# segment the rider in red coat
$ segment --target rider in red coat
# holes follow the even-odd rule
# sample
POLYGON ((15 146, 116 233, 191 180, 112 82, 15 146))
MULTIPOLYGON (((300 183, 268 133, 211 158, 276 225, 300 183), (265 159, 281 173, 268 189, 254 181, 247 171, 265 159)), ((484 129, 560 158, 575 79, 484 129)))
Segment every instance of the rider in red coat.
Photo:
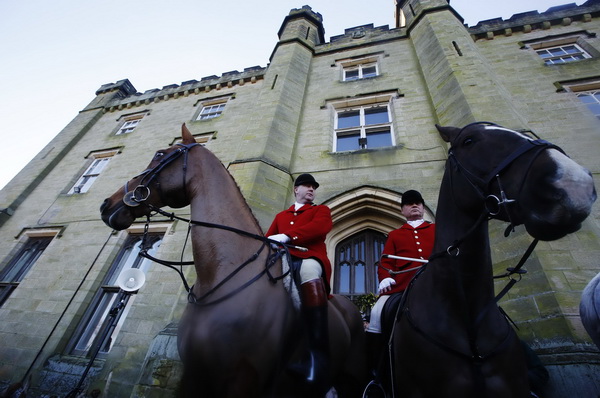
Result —
POLYGON ((299 365, 290 370, 302 378, 312 390, 311 396, 323 396, 331 388, 330 373, 328 318, 328 297, 331 268, 326 252, 325 237, 332 228, 331 212, 327 206, 314 204, 315 192, 319 185, 311 174, 300 174, 294 184, 295 205, 277 214, 266 235, 272 241, 303 247, 308 251, 302 251, 289 247, 293 263, 299 263, 300 297, 302 304, 302 316, 307 327, 307 339, 309 347, 309 357, 299 365))
POLYGON ((322 277, 326 285, 328 292, 331 273, 331 265, 327 255, 325 242, 326 234, 332 230, 332 222, 330 209, 324 205, 317 205, 313 203, 307 203, 296 209, 294 204, 289 208, 277 214, 265 236, 273 239, 273 235, 282 234, 290 238, 287 243, 308 249, 306 252, 292 248, 288 248, 291 255, 301 259, 316 258, 322 267, 324 272, 322 277))
MULTIPOLYGON (((408 222, 397 229, 390 232, 383 250, 383 254, 390 254, 395 256, 413 258, 427 260, 433 249, 435 230, 435 224, 424 221, 416 227, 411 226, 408 222)), ((378 276, 380 283, 391 277, 392 281, 387 281, 391 284, 388 289, 381 289, 380 295, 389 295, 402 292, 406 289, 410 281, 418 270, 400 273, 395 273, 418 267, 423 263, 413 261, 394 259, 383 257, 378 268, 378 276)), ((382 287, 386 288, 386 282, 382 287)))
MULTIPOLYGON (((386 342, 389 342, 389 330, 383 327, 381 320, 383 309, 389 297, 388 307, 392 307, 390 311, 393 315, 400 302, 401 295, 406 289, 417 270, 401 272, 422 266, 423 262, 387 258, 383 256, 378 267, 379 289, 380 297, 371 312, 370 323, 366 333, 369 355, 370 366, 375 380, 369 384, 368 389, 381 392, 380 388, 390 390, 390 384, 386 342)), ((399 228, 390 232, 383 250, 383 254, 422 260, 427 260, 432 253, 435 233, 435 224, 424 221, 424 201, 420 193, 414 190, 408 190, 402 195, 401 212, 407 222, 399 228)))

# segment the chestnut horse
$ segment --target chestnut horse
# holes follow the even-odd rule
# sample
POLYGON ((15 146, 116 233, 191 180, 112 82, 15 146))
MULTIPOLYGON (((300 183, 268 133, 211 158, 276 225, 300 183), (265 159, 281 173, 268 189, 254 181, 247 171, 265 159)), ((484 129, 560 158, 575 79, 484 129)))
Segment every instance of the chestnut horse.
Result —
MULTIPOLYGON (((185 397, 309 397, 304 385, 286 370, 305 347, 303 327, 289 293, 275 277, 282 275, 281 261, 275 261, 269 244, 234 180, 219 160, 207 149, 197 144, 184 124, 182 130, 182 143, 156 153, 146 170, 129 181, 101 204, 102 221, 115 230, 127 229, 138 217, 147 216, 156 209, 165 206, 176 208, 190 205, 192 223, 191 236, 197 278, 190 291, 188 303, 179 325, 178 350, 185 369, 181 385, 185 397)), ((331 378, 337 392, 342 397, 360 396, 360 389, 365 377, 363 324, 359 311, 348 298, 335 295, 329 300, 329 319, 331 366, 331 378)))
POLYGON ((393 389, 396 397, 524 398, 530 396, 525 357, 518 338, 497 305, 495 300, 488 227, 489 218, 510 222, 512 226, 523 224, 530 235, 538 240, 555 240, 578 230, 583 220, 589 215, 596 194, 591 174, 568 157, 557 147, 545 141, 532 139, 522 134, 490 123, 480 122, 461 128, 436 126, 442 138, 451 145, 439 194, 434 249, 429 262, 416 277, 407 291, 392 334, 393 368, 393 389))

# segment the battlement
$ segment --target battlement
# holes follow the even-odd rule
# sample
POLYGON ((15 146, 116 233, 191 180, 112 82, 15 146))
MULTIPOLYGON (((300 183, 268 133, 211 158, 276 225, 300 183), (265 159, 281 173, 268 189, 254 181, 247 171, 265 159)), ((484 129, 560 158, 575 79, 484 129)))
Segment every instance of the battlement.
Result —
POLYGON ((576 21, 590 22, 592 18, 600 16, 600 0, 589 0, 580 6, 573 3, 552 7, 546 11, 541 13, 536 10, 515 14, 508 19, 498 18, 491 19, 478 22, 474 27, 467 28, 474 40, 485 39, 491 40, 496 36, 504 35, 509 36, 516 32, 528 33, 537 30, 546 30, 556 25, 563 26, 567 26, 576 21))
POLYGON ((247 83, 255 83, 259 80, 264 78, 266 68, 258 66, 245 68, 242 73, 236 70, 223 73, 220 77, 215 75, 204 77, 199 80, 191 80, 185 81, 180 84, 172 84, 164 86, 161 89, 157 88, 147 90, 142 93, 136 91, 134 87, 127 79, 118 81, 117 83, 110 83, 102 85, 96 93, 96 95, 118 89, 122 92, 123 96, 115 98, 107 107, 108 112, 136 106, 146 105, 152 102, 156 102, 203 92, 207 93, 213 90, 219 90, 226 87, 241 86, 247 83))

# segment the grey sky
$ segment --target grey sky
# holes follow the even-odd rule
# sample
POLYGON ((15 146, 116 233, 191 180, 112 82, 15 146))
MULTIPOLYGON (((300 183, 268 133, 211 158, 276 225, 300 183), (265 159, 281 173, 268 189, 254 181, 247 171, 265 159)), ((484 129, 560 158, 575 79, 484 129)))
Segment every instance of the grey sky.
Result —
MULTIPOLYGON (((0 174, 0 189, 17 173, 95 97, 95 91, 103 84, 128 78, 139 92, 181 82, 254 66, 267 66, 269 57, 277 41, 277 32, 289 11, 307 4, 323 15, 326 40, 343 33, 346 28, 368 24, 394 26, 394 0, 378 0, 367 2, 356 0, 335 1, 331 0, 265 0, 252 2, 233 0, 214 2, 191 0, 156 1, 152 0, 76 0, 2 0, 0 4, 0 50, 3 60, 0 70, 0 135, 4 146, 0 174)), ((471 27, 481 20, 499 17, 508 18, 513 14, 532 10, 545 11, 550 7, 569 3, 561 0, 451 0, 451 4, 471 27)))

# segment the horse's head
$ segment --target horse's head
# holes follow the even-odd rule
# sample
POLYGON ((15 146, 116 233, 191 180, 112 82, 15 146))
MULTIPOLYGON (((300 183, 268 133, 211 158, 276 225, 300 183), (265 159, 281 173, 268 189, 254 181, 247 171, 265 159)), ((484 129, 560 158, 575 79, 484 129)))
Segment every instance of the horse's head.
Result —
POLYGON ((189 200, 186 190, 186 170, 188 153, 193 147, 198 145, 185 125, 182 125, 182 142, 167 149, 157 151, 154 155, 151 162, 144 171, 127 182, 112 195, 104 201, 100 208, 102 220, 110 227, 117 230, 128 228, 136 218, 150 214, 152 205, 157 208, 165 206, 176 208, 183 207, 189 204, 189 200))
POLYGON ((572 160, 558 147, 542 140, 534 140, 521 133, 495 125, 481 122, 470 124, 463 128, 436 126, 443 139, 451 145, 446 173, 454 186, 452 192, 457 205, 464 208, 476 208, 489 211, 492 217, 518 225, 523 224, 530 235, 541 240, 555 240, 579 229, 583 220, 590 214, 592 204, 597 198, 591 173, 572 160))

